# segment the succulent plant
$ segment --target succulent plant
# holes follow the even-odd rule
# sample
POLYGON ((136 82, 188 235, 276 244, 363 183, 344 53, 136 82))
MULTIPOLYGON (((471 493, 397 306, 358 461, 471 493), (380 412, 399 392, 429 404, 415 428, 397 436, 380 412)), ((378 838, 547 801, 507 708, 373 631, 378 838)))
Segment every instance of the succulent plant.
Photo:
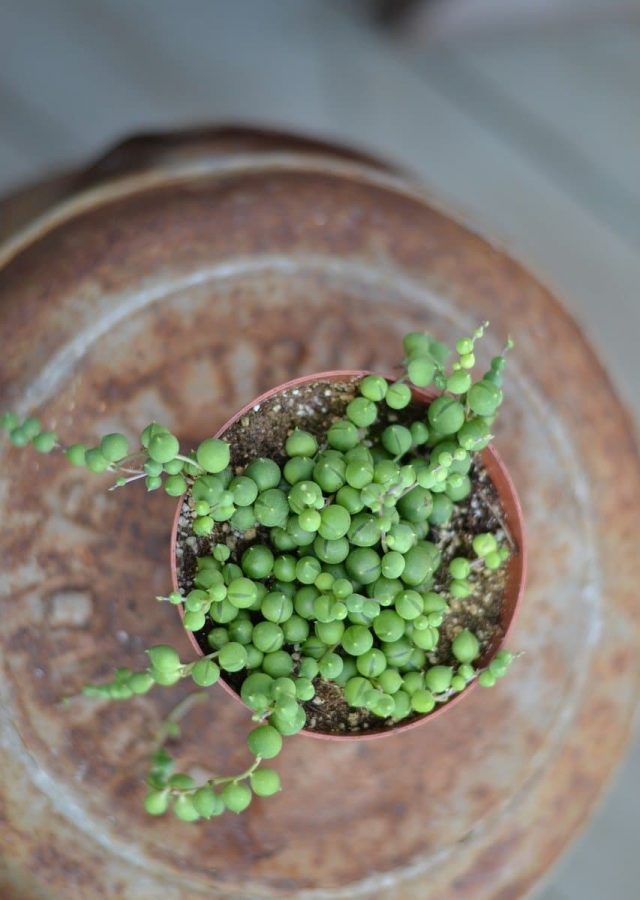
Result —
POLYGON ((187 496, 193 535, 212 539, 211 552, 199 557, 192 590, 156 598, 183 607, 183 627, 199 634, 209 651, 195 661, 184 662, 173 647, 162 643, 147 649, 147 665, 138 672, 119 667, 110 683, 85 686, 84 696, 119 701, 189 678, 200 688, 208 687, 232 675, 255 723, 246 743, 254 761, 245 771, 196 784, 189 774, 176 772, 165 743, 179 735, 181 718, 202 695, 198 693, 182 701, 166 721, 152 759, 144 804, 148 813, 159 816, 170 809, 185 822, 245 810, 254 795, 266 797, 281 790, 278 772, 262 764, 280 754, 284 738, 299 732, 307 722, 306 706, 323 680, 340 686, 347 704, 393 724, 428 714, 475 681, 488 688, 505 674, 514 656, 503 649, 484 667, 477 666, 482 644, 469 628, 460 629, 451 643, 451 665, 432 662, 450 603, 470 596, 478 570, 497 570, 508 561, 512 549, 490 532, 475 535, 471 553, 444 561, 437 545, 429 540, 430 529, 443 527, 472 491, 470 472, 475 454, 490 444, 492 425, 502 401, 502 377, 510 342, 482 376, 474 382, 475 346, 487 323, 457 342, 452 364, 448 348, 423 331, 405 336, 403 374, 392 383, 378 373, 364 376, 343 417, 332 422, 322 440, 300 427, 290 433, 283 448, 284 466, 269 458, 255 458, 241 472, 230 465, 231 447, 222 439, 207 437, 194 451, 182 453, 177 437, 155 421, 144 428, 133 453, 124 434, 106 434, 97 446, 65 445, 36 419, 5 413, 0 420, 15 447, 31 445, 42 454, 61 450, 73 465, 117 476, 111 490, 143 478, 148 492, 162 488, 171 497, 187 496), (237 557, 219 535, 221 522, 239 534, 254 534, 237 557), (440 394, 426 406, 412 407, 412 387, 434 387, 440 394))

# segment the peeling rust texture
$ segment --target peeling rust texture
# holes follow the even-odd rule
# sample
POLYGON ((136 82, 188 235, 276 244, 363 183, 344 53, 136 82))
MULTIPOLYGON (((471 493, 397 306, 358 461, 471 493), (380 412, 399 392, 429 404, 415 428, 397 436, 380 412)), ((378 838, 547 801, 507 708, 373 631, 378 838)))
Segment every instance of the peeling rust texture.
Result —
MULTIPOLYGON (((526 651, 506 680, 426 727, 389 741, 328 745, 302 737, 289 740, 279 764, 286 790, 276 798, 255 802, 247 813, 192 827, 169 819, 151 820, 140 811, 146 758, 157 721, 179 698, 183 686, 111 706, 79 699, 62 708, 59 699, 121 665, 142 666, 144 646, 161 641, 174 642, 186 659, 193 652, 172 611, 152 598, 169 587, 168 542, 175 500, 135 490, 101 493, 100 479, 70 468, 61 460, 0 447, 2 593, 0 716, 2 896, 190 900, 194 898, 489 898, 522 896, 584 823, 625 745, 637 697, 640 557, 637 552, 640 471, 630 423, 585 338, 555 299, 515 262, 437 209, 402 179, 353 159, 261 149, 258 139, 232 157, 228 137, 218 157, 214 134, 184 161, 179 148, 156 170, 153 158, 129 180, 104 180, 96 192, 76 197, 0 251, 1 404, 39 415, 69 440, 94 440, 104 430, 134 432, 154 417, 178 432, 187 444, 214 432, 234 411, 262 390, 301 374, 346 367, 386 370, 396 363, 402 333, 423 327, 450 341, 488 317, 493 323, 479 363, 497 351, 509 331, 517 337, 496 444, 513 474, 525 511, 529 536, 530 582, 512 647, 526 651)), ((186 766, 230 768, 243 763, 248 720, 242 708, 217 689, 189 721, 180 761, 186 766)))

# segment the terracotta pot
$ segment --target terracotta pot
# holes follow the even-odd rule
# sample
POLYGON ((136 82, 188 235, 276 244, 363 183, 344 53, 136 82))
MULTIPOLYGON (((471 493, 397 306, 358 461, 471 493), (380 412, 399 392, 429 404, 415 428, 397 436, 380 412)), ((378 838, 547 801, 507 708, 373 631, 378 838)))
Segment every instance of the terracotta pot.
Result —
MULTIPOLYGON (((502 637, 492 645, 479 661, 483 665, 489 662, 506 642, 515 624, 523 596, 526 578, 527 559, 525 527, 521 506, 512 480, 508 471, 495 448, 490 444, 479 455, 498 494, 507 525, 517 547, 508 564, 507 582, 501 612, 502 637)), ((317 739, 343 742, 379 739, 417 728, 443 715, 468 697, 478 684, 474 680, 465 690, 444 704, 437 706, 434 711, 411 721, 382 731, 362 734, 327 734, 304 729, 300 733, 317 739)), ((253 399, 232 416, 216 433, 216 437, 223 438, 233 424, 249 413, 256 405, 292 388, 318 381, 349 381, 371 373, 363 370, 335 370, 329 372, 315 373, 292 380, 271 389, 253 399)), ((173 591, 178 591, 178 578, 176 557, 178 522, 184 502, 181 497, 177 507, 172 529, 170 547, 170 560, 173 591)), ((437 395, 437 391, 412 388, 413 398, 428 404, 437 395)), ((244 704, 239 695, 228 683, 221 679, 219 683, 225 691, 237 701, 244 704)), ((187 631, 189 639, 197 654, 202 656, 203 652, 194 633, 187 631)), ((185 612, 181 603, 176 607, 182 619, 185 612)))

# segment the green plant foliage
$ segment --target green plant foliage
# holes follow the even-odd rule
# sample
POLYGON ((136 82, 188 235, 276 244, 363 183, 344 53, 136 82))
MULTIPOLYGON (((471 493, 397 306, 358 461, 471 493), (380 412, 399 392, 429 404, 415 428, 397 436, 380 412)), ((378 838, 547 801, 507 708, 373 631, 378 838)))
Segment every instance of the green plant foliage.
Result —
POLYGON ((165 745, 180 734, 179 720, 202 693, 187 697, 166 720, 151 765, 144 808, 155 817, 170 811, 185 823, 245 810, 254 796, 267 798, 281 790, 279 773, 260 764, 279 755, 285 737, 298 733, 306 724, 306 706, 323 680, 339 684, 349 705, 393 723, 430 712, 475 681, 488 688, 505 675, 514 656, 502 649, 486 665, 476 666, 483 650, 477 635, 461 628, 451 643, 449 665, 433 664, 428 655, 439 647, 440 632, 451 603, 462 604, 472 595, 479 571, 500 569, 511 555, 496 533, 475 534, 471 547, 444 561, 430 533, 447 525, 470 492, 474 455, 490 443, 492 425, 501 404, 506 352, 494 357, 483 376, 473 380, 476 346, 485 326, 457 342, 454 353, 430 335, 418 331, 404 337, 404 371, 393 384, 377 373, 363 378, 344 412, 321 436, 298 427, 288 435, 279 461, 258 457, 241 469, 232 465, 233 449, 224 439, 210 437, 185 454, 169 429, 153 421, 140 432, 137 450, 130 451, 130 440, 118 431, 104 436, 94 448, 78 442, 65 447, 54 432, 43 430, 38 419, 5 412, 0 421, 14 447, 31 446, 42 455, 61 451, 72 465, 116 476, 115 488, 142 479, 150 492, 163 487, 169 497, 185 497, 183 511, 195 537, 212 543, 198 560, 192 590, 157 598, 183 607, 183 623, 210 651, 194 662, 183 662, 173 647, 161 643, 148 649, 148 666, 139 672, 119 667, 110 682, 85 686, 85 696, 119 701, 143 695, 155 685, 170 686, 187 677, 204 689, 231 675, 256 723, 246 743, 255 760, 238 776, 216 776, 199 785, 186 773, 177 772, 165 745), (430 387, 441 393, 429 403, 416 402, 414 390, 430 387), (237 536, 243 536, 241 554, 235 551, 237 536))

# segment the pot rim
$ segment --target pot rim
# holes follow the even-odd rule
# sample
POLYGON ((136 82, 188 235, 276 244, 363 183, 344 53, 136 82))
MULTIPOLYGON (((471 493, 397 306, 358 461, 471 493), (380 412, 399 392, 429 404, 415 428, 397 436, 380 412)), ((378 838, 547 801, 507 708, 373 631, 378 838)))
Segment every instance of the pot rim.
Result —
MULTIPOLYGON (((525 588, 527 571, 527 540, 523 512, 513 481, 503 460, 492 443, 480 452, 481 459, 500 498, 517 550, 509 560, 507 581, 503 602, 508 608, 506 618, 502 623, 503 636, 491 645, 484 658, 488 661, 504 646, 514 629, 519 615, 525 588)), ((478 687, 475 679, 464 690, 433 710, 405 724, 400 724, 380 732, 357 734, 332 734, 316 732, 304 728, 298 733, 315 739, 342 742, 381 739, 397 735, 433 721, 458 705, 478 687)), ((325 371, 297 377, 263 392, 242 407, 217 430, 214 437, 221 439, 230 427, 260 404, 285 391, 310 382, 358 379, 374 373, 368 370, 344 370, 325 371)), ((178 525, 185 497, 181 496, 173 519, 170 543, 170 561, 172 590, 179 591, 176 557, 178 525)), ((413 399, 429 402, 440 393, 433 389, 424 389, 411 386, 413 399)), ((217 683, 232 697, 247 709, 239 694, 221 677, 217 683)), ((198 656, 204 655, 194 633, 184 629, 198 656)), ((181 621, 184 615, 183 604, 176 604, 181 621)))

